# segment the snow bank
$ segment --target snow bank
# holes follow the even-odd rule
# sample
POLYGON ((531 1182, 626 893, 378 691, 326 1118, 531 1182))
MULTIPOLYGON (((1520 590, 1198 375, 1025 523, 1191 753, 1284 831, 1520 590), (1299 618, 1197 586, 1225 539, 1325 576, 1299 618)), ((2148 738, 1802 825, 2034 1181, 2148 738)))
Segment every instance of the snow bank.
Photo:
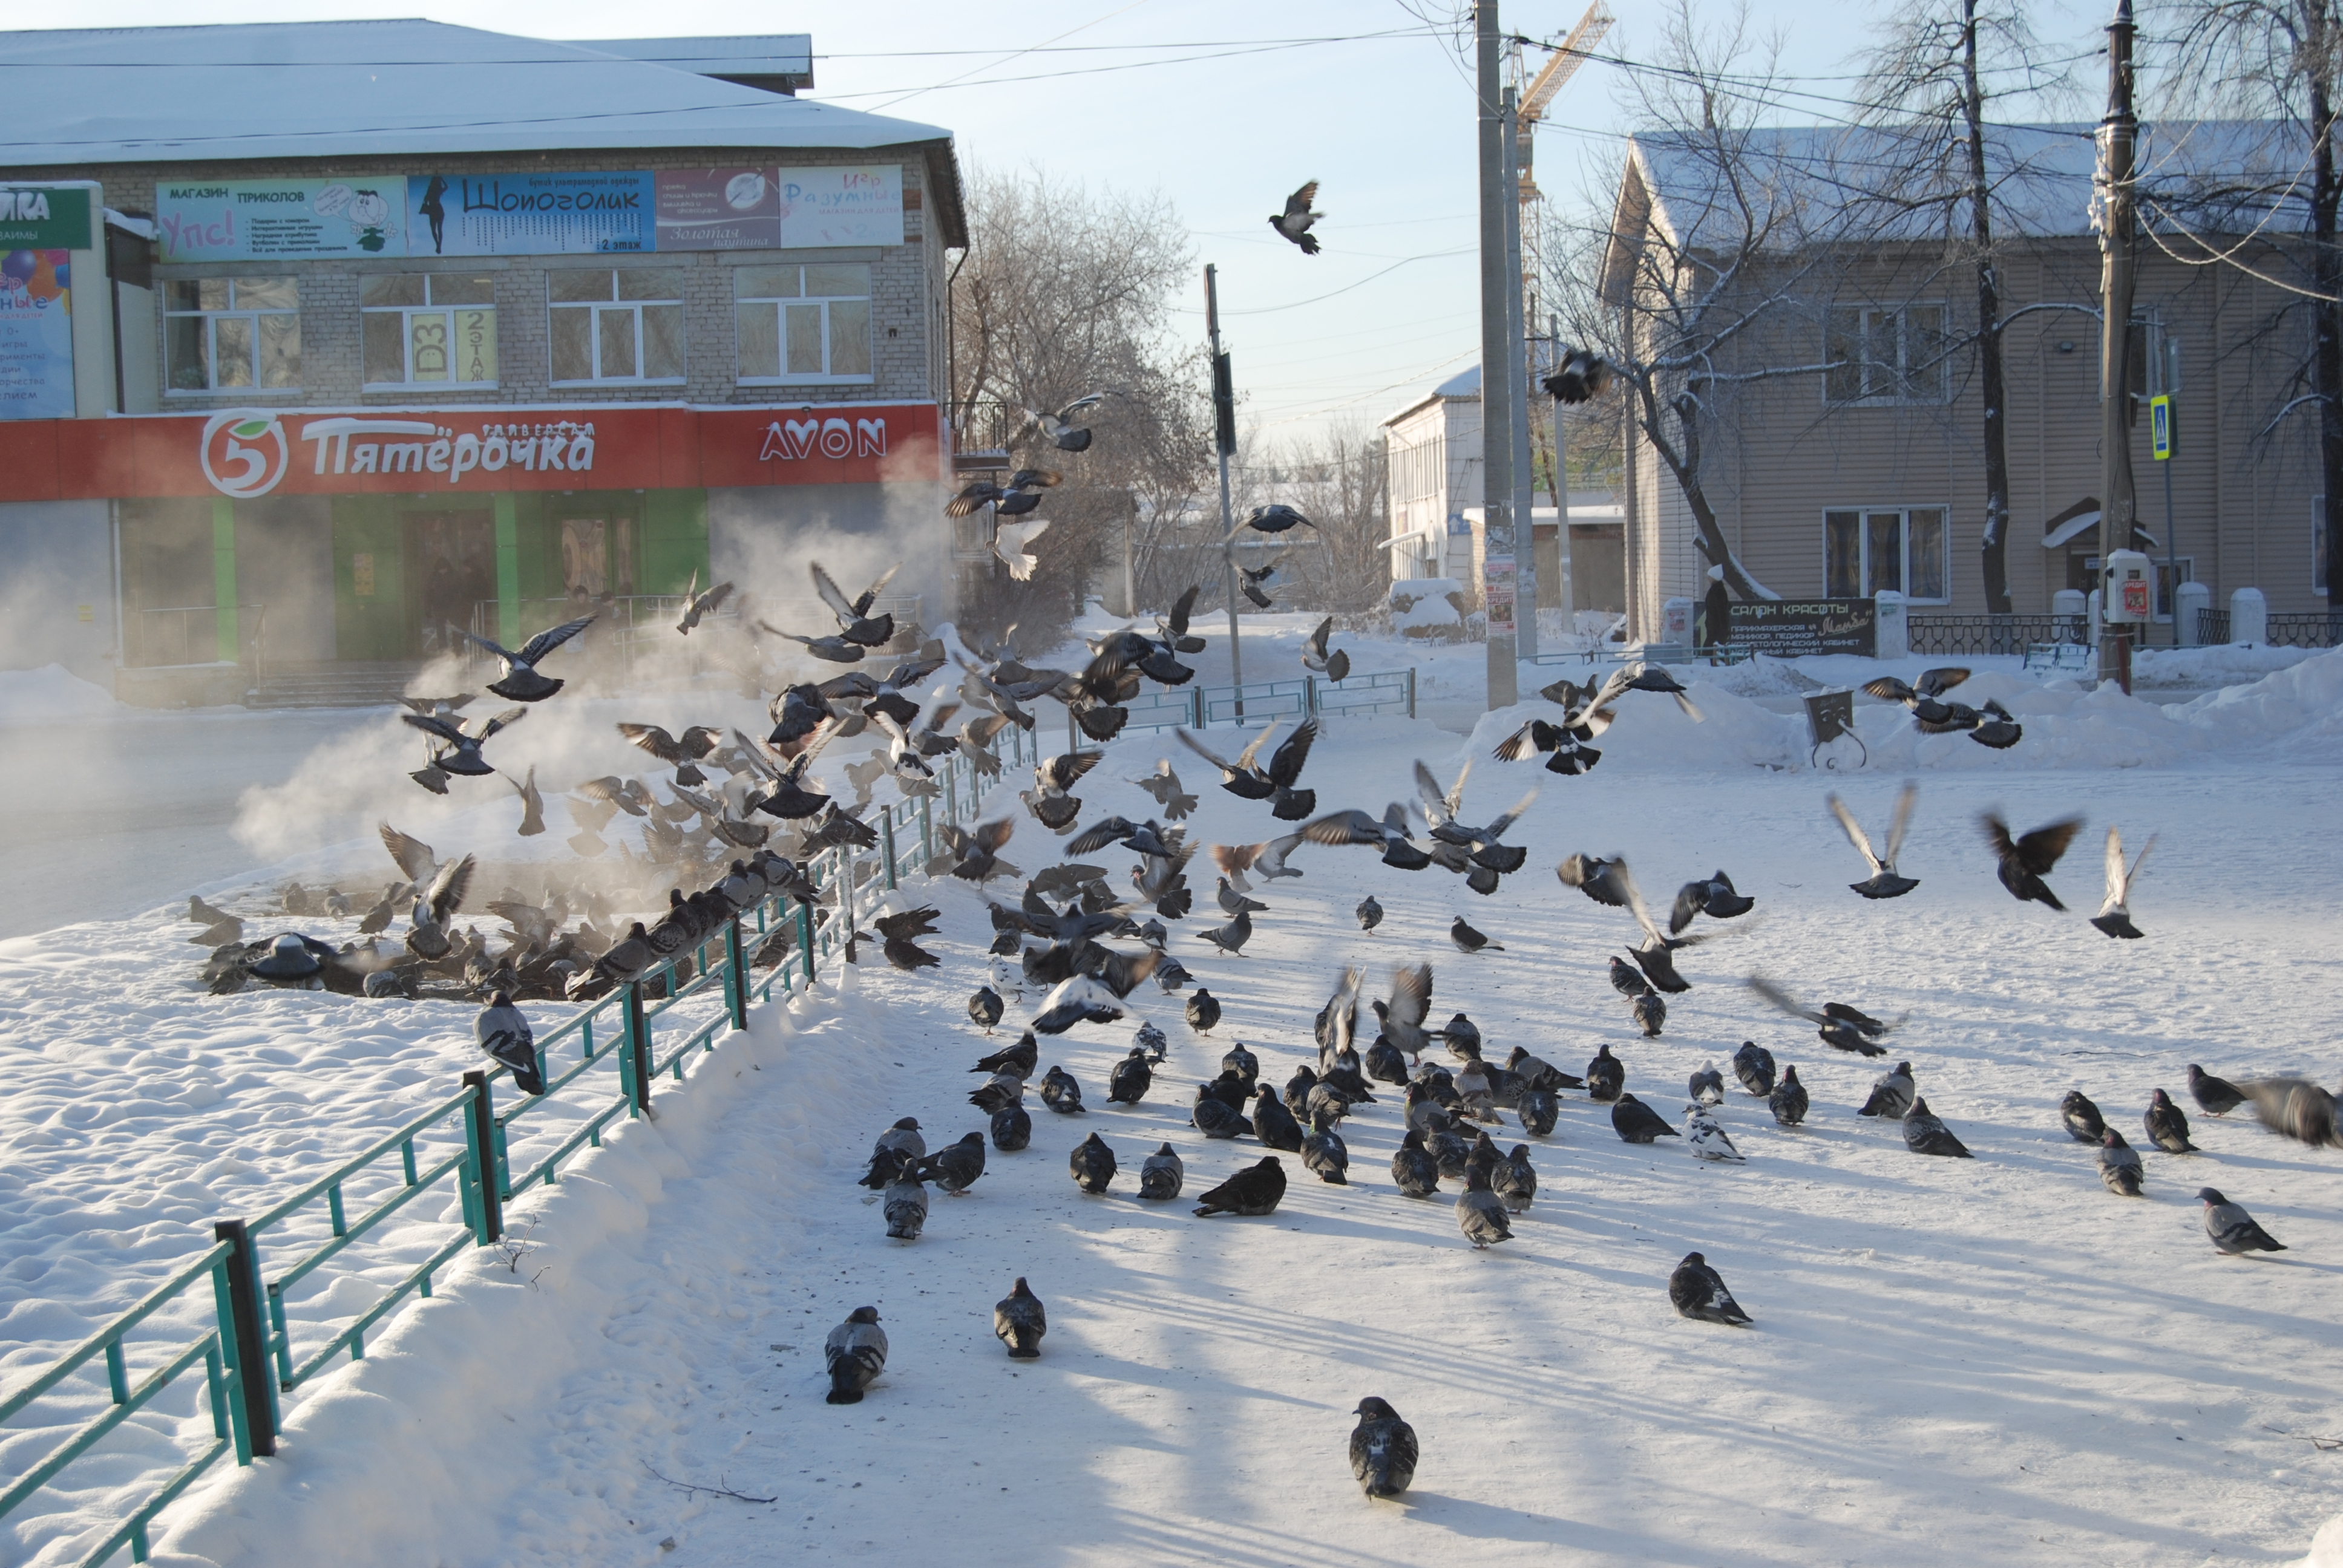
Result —
POLYGON ((2172 709, 2172 717, 2234 745, 2276 742, 2283 751, 2301 760, 2325 760, 2343 755, 2343 648, 2318 653, 2247 686, 2225 689, 2172 709))
POLYGON ((0 670, 0 725, 22 724, 118 714, 122 709, 106 689, 72 674, 60 664, 52 663, 36 669, 0 670))
POLYGON ((2319 650, 2261 645, 2218 645, 2190 648, 2164 648, 2137 650, 2133 657, 2134 687, 2156 689, 2209 688, 2247 682, 2316 657, 2319 650))
POLYGON ((1393 629, 1405 635, 1437 628, 1452 628, 1462 624, 1463 617, 1453 596, 1461 596, 1463 585, 1452 578, 1393 580, 1390 595, 1393 629))
POLYGON ((2343 1515, 2339 1515, 2322 1527, 2313 1540, 2309 1553, 2296 1568, 2343 1568, 2343 1515))

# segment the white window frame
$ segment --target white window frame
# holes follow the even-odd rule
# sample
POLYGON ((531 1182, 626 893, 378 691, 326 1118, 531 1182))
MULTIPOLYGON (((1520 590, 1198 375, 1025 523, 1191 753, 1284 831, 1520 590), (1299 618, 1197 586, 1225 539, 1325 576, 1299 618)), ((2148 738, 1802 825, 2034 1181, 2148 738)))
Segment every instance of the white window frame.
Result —
POLYGON ((804 293, 806 272, 816 266, 833 265, 863 266, 867 276, 875 273, 875 264, 864 262, 831 263, 781 263, 745 265, 734 270, 735 384, 747 387, 788 385, 867 386, 876 384, 876 344, 875 276, 861 295, 810 295, 804 293), (774 311, 780 374, 770 377, 740 374, 739 325, 742 308, 767 305, 774 311), (821 306, 823 373, 791 374, 787 369, 788 341, 785 310, 790 305, 818 305, 821 306), (867 357, 873 368, 866 373, 833 374, 827 369, 834 361, 832 305, 856 302, 865 306, 865 331, 872 337, 867 344, 867 357), (793 267, 799 270, 800 294, 788 297, 740 292, 749 273, 793 267))
POLYGON ((1831 407, 1940 406, 1950 400, 1950 357, 1944 349, 1950 337, 1950 308, 1944 301, 1920 300, 1896 306, 1845 305, 1831 307, 1825 330, 1825 360, 1841 353, 1841 344, 1850 347, 1855 363, 1842 371, 1826 371, 1823 377, 1825 405, 1831 407), (1918 341, 1911 317, 1915 311, 1935 311, 1938 319, 1933 359, 1928 358, 1930 346, 1918 341), (1855 381, 1852 388, 1842 383, 1834 390, 1834 379, 1850 373, 1855 381))
POLYGON ((391 382, 367 380, 361 384, 367 392, 415 390, 490 391, 498 388, 498 377, 468 380, 457 377, 454 350, 458 328, 457 318, 459 313, 485 314, 493 353, 501 370, 501 344, 497 342, 496 304, 432 303, 431 286, 439 277, 449 275, 426 272, 407 275, 424 278, 426 304, 416 306, 361 306, 360 374, 366 371, 365 318, 398 316, 402 365, 405 379, 391 382), (413 355, 414 317, 442 317, 450 350, 449 375, 437 379, 417 380, 414 376, 413 355))
POLYGON ((679 342, 687 357, 686 374, 664 377, 602 375, 601 367, 603 317, 608 313, 627 313, 632 317, 634 364, 639 368, 645 362, 644 307, 670 306, 684 313, 679 269, 618 267, 563 270, 597 271, 614 280, 618 271, 679 272, 673 297, 617 299, 615 280, 612 284, 613 298, 606 301, 555 301, 549 297, 553 272, 548 274, 548 385, 555 387, 616 387, 680 386, 688 381, 689 316, 684 316, 684 331, 679 342), (593 375, 585 378, 556 379, 552 374, 553 334, 555 313, 569 311, 588 313, 588 346, 593 375))
POLYGON ((1855 505, 1828 507, 1822 509, 1822 582, 1826 597, 1830 588, 1830 519, 1834 515, 1851 514, 1856 518, 1856 580, 1864 591, 1851 597, 1870 597, 1870 523, 1873 518, 1893 514, 1896 517, 1899 554, 1899 588, 1910 606, 1945 606, 1952 603, 1952 508, 1941 503, 1880 506, 1855 505), (1910 594, 1912 577, 1911 518, 1915 512, 1934 512, 1939 515, 1943 556, 1940 565, 1946 592, 1941 597, 1920 598, 1910 594))
POLYGON ((303 390, 299 376, 306 374, 300 336, 299 276, 277 274, 260 277, 186 277, 163 280, 165 334, 162 377, 166 397, 202 397, 223 396, 293 396, 303 390), (289 384, 272 387, 261 384, 260 362, 263 318, 287 317, 294 321, 297 379, 289 384), (196 319, 203 323, 206 385, 201 388, 174 386, 171 356, 172 322, 196 319), (246 368, 251 378, 246 383, 224 385, 219 382, 218 324, 226 319, 249 322, 250 344, 246 368), (230 303, 226 309, 170 309, 169 291, 182 285, 200 286, 210 281, 227 285, 230 303), (295 303, 289 307, 241 307, 236 302, 236 289, 245 282, 288 282, 294 288, 295 303))

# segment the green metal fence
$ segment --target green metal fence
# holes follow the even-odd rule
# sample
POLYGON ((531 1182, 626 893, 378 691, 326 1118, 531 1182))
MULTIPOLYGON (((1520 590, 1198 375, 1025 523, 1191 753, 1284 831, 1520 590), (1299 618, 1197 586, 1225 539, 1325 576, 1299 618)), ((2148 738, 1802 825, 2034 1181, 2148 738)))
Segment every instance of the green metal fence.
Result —
MULTIPOLYGON (((863 911, 940 853, 939 824, 974 819, 986 792, 988 773, 958 752, 937 766, 936 795, 886 803, 870 822, 875 844, 827 849, 806 865, 819 897, 809 904, 774 895, 728 920, 720 931, 537 1036, 544 1093, 497 1109, 497 1086, 512 1076, 500 1063, 463 1074, 461 1090, 309 1181, 252 1219, 218 1221, 214 1243, 66 1354, 0 1398, 0 1428, 20 1418, 63 1430, 59 1440, 0 1493, 0 1521, 10 1517, 200 1362, 213 1430, 157 1487, 119 1503, 121 1517, 75 1546, 78 1568, 99 1568, 126 1546, 135 1563, 147 1562, 151 1522, 227 1452, 239 1466, 275 1453, 282 1402, 345 1354, 362 1360, 367 1335, 407 1303, 431 1296, 434 1276, 466 1253, 502 1239, 504 1204, 533 1186, 557 1184, 563 1165, 600 1142, 612 1122, 647 1114, 659 1077, 683 1082, 689 1060, 747 1024, 752 1005, 811 986, 823 964, 841 955, 863 911), (408 1261, 358 1313, 303 1314, 300 1287, 361 1242, 380 1243, 388 1221, 433 1196, 460 1207, 458 1233, 408 1261), (92 1402, 87 1381, 103 1372, 111 1402, 86 1420, 41 1406, 92 1402), (206 1322, 194 1340, 172 1341, 156 1319, 194 1314, 206 1322), (706 1018, 689 1003, 717 992, 725 1005, 706 1018), (154 1366, 132 1383, 131 1356, 154 1366), (917 848, 917 864, 904 866, 900 852, 917 848)), ((986 749, 992 774, 1039 760, 1034 738, 1011 726, 986 749)))

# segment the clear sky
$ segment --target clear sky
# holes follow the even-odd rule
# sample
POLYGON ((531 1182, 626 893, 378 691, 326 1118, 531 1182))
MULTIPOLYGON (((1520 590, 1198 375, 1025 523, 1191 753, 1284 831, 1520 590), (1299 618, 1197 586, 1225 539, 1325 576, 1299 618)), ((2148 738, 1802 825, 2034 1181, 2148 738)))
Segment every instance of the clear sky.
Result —
MULTIPOLYGON (((1308 434, 1341 417, 1373 422, 1477 357, 1473 99, 1443 0, 1085 0, 1044 8, 990 0, 817 0, 798 5, 689 0, 652 7, 606 0, 432 0, 419 8, 435 20, 548 37, 810 32, 817 57, 814 96, 950 127, 969 165, 1041 166, 1065 179, 1161 191, 1192 231, 1200 270, 1186 325, 1202 337, 1202 262, 1219 264, 1224 328, 1249 417, 1272 440, 1308 434), (1271 232, 1265 221, 1296 186, 1318 178, 1324 253, 1307 258, 1271 232)), ((1751 32, 1781 35, 1786 85, 1816 99, 1786 98, 1769 120, 1818 120, 1850 89, 1851 59, 1887 6, 1852 0, 1750 0, 1751 32)), ((1537 141, 1537 177, 1553 199, 1594 200, 1598 171, 1633 116, 1624 70, 1595 62, 1564 90, 1537 141)), ((418 7, 385 0, 80 0, 53 19, 81 27, 413 15, 418 7)), ((2043 0, 2029 6, 2036 33, 2058 57, 2095 48, 2108 5, 2043 0)), ((1557 39, 1579 18, 1585 0, 1505 0, 1501 19, 1507 31, 1557 39)), ((1658 46, 1658 6, 1611 0, 1620 16, 1602 51, 1649 61, 1658 46)), ((2104 65, 2085 58, 2073 66, 2092 99, 2103 90, 2104 65)), ((1707 12, 1728 18, 1725 0, 1704 0, 1707 12)))

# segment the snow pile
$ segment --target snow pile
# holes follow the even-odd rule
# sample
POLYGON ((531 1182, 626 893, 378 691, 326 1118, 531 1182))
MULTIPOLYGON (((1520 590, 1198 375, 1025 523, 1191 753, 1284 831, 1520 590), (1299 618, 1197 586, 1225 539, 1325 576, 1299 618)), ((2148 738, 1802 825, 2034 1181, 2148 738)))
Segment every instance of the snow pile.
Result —
POLYGON ((122 710, 106 689, 72 674, 60 664, 52 663, 39 668, 0 670, 0 726, 118 715, 122 710))
POLYGON ((2326 1523, 2313 1540, 2309 1553, 2296 1568, 2343 1568, 2343 1514, 2326 1523))
POLYGON ((1463 616, 1457 606, 1463 586, 1454 578, 1439 578, 1393 580, 1390 597, 1393 628, 1403 636, 1420 637, 1436 628, 1454 628, 1463 624, 1463 616))
POLYGON ((2213 737, 2225 746, 2249 746, 2258 742, 2274 742, 2288 756, 2306 761, 2334 759, 2343 749, 2343 649, 2333 649, 2308 658, 2247 686, 2227 688, 2171 709, 2172 717, 2213 737))
POLYGON ((2135 689, 2205 689, 2248 682, 2318 656, 2318 650, 2263 645, 2214 645, 2201 648, 2142 649, 2134 653, 2133 674, 2135 689))

